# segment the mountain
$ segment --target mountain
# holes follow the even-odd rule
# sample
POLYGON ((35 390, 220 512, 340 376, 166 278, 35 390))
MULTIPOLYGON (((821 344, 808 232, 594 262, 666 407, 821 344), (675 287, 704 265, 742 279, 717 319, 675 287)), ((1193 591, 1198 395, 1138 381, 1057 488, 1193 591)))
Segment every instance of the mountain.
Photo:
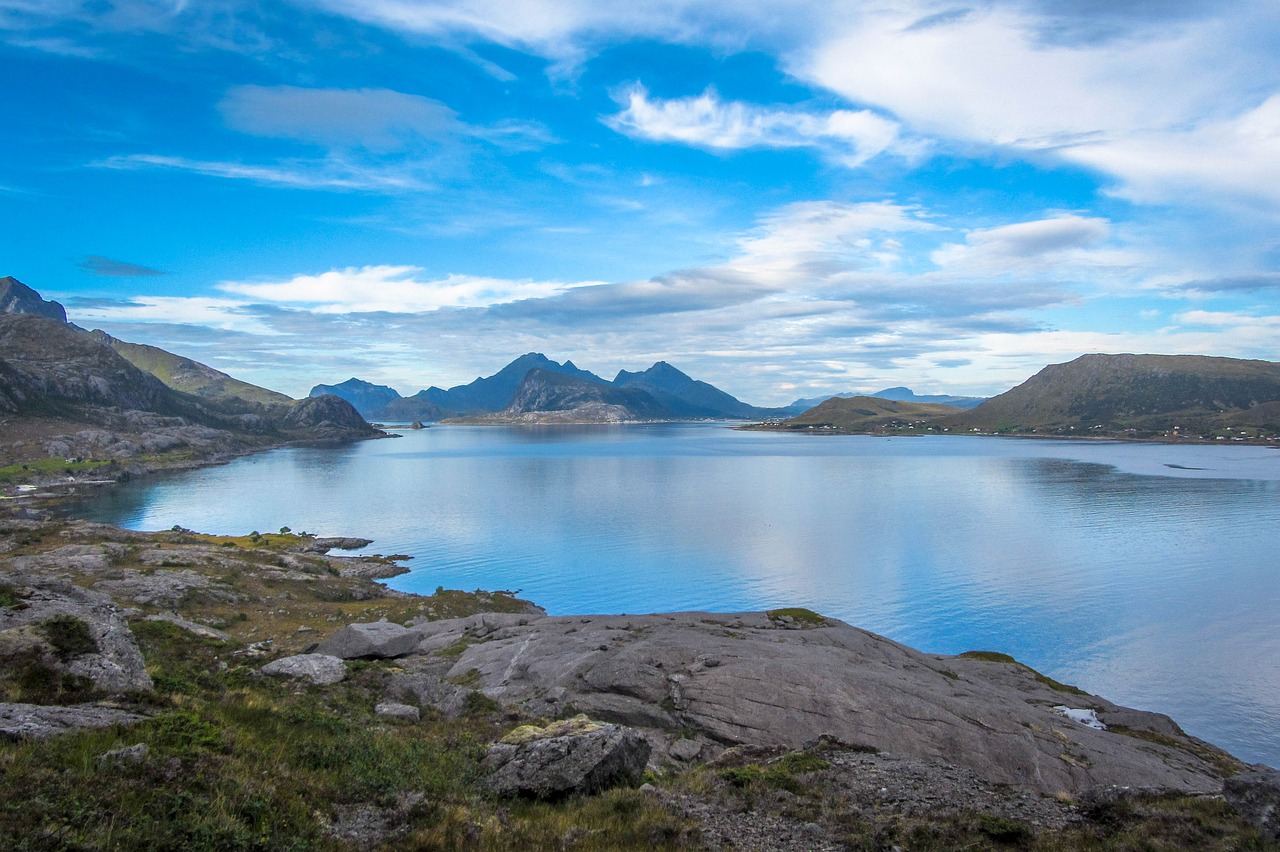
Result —
POLYGON ((778 414, 779 410, 758 408, 744 403, 727 393, 705 382, 696 380, 664 361, 659 361, 643 372, 619 371, 613 382, 614 386, 639 388, 648 392, 675 414, 686 417, 760 418, 778 414))
POLYGON ((55 301, 44 300, 37 292, 13 277, 7 276, 0 279, 0 313, 9 314, 24 314, 44 317, 66 323, 66 311, 61 304, 55 301))
POLYGON ((425 400, 439 407, 442 412, 454 415, 502 411, 511 402, 517 388, 531 370, 538 370, 575 377, 592 383, 607 384, 603 379, 587 371, 581 370, 570 361, 560 364, 539 353, 528 353, 517 358, 493 376, 477 378, 469 384, 456 386, 446 390, 434 387, 428 389, 424 392, 425 400))
MULTIPOLYGON (((874 393, 862 395, 871 397, 899 401, 930 404, 942 404, 964 409, 973 408, 985 401, 985 397, 974 397, 943 395, 917 395, 909 388, 900 386, 885 389, 874 393)), ((797 399, 782 410, 786 413, 794 415, 802 413, 827 400, 835 397, 850 398, 861 395, 853 392, 844 392, 830 395, 797 399)))
POLYGON ((772 422, 754 427, 778 430, 822 430, 857 433, 878 433, 888 431, 930 431, 931 424, 957 412, 955 407, 941 404, 908 402, 868 396, 841 397, 837 396, 828 399, 800 415, 778 422, 772 422))
MULTIPOLYGON (((378 434, 347 402, 331 396, 297 402, 259 402, 229 393, 199 396, 175 389, 120 355, 105 334, 85 331, 62 320, 20 311, 0 314, 0 414, 4 414, 4 441, 0 443, 0 459, 16 462, 62 455, 110 461, 164 455, 177 459, 205 458, 301 440, 371 437, 378 434)), ((193 376, 206 378, 224 376, 213 369, 148 346, 137 349, 154 363, 181 367, 193 376)), ((231 387, 254 387, 225 377, 231 387)), ((19 307, 41 304, 38 295, 19 307)))
POLYGON ((674 420, 674 414, 644 389, 617 387, 609 383, 589 380, 582 377, 536 368, 529 371, 514 391, 511 401, 502 411, 457 418, 457 422, 486 423, 605 423, 644 420, 674 420))
POLYGON ((108 344, 119 354, 135 366, 154 376, 171 388, 200 397, 219 399, 234 398, 266 404, 288 404, 294 401, 286 395, 239 380, 201 363, 152 346, 121 341, 97 329, 91 333, 108 344))
POLYGON ((402 398, 398 392, 387 386, 373 384, 354 377, 335 385, 320 384, 313 387, 307 397, 318 397, 327 394, 332 394, 348 401, 366 418, 375 417, 385 406, 402 398))
POLYGON ((1126 435, 1133 437, 1153 437, 1161 434, 1206 437, 1221 434, 1280 433, 1280 364, 1266 361, 1183 355, 1089 354, 1066 363, 1048 366, 1020 385, 969 411, 951 416, 944 423, 953 430, 973 429, 1006 433, 1126 435))

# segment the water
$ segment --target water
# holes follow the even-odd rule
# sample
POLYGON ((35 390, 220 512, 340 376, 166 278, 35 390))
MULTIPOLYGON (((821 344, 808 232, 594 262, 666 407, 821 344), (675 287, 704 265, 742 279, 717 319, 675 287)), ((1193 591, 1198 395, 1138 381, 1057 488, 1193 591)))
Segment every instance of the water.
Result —
POLYGON ((650 426, 521 428, 441 427, 336 449, 289 449, 251 456, 223 466, 133 483, 75 509, 84 516, 137 529, 183 526, 226 534, 280 528, 374 538, 377 552, 410 554, 412 572, 389 582, 398 589, 428 593, 437 587, 517 590, 555 614, 809 607, 930 652, 999 649, 1052 676, 1126 704, 1170 714, 1190 731, 1248 760, 1280 765, 1280 552, 1280 452, 1264 447, 1151 445, 942 436, 914 438, 830 437, 731 431, 718 424, 667 424, 650 426))

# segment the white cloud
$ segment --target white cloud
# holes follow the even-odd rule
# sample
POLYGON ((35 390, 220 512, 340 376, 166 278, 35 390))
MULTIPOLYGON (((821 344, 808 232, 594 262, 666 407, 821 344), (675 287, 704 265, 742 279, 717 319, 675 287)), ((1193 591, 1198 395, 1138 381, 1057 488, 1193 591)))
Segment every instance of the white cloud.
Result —
POLYGON ((223 282, 218 289, 265 302, 306 307, 320 313, 360 313, 380 311, 396 313, 412 313, 433 311, 448 307, 486 307, 525 299, 544 298, 595 282, 566 283, 500 279, 465 275, 452 275, 436 280, 418 280, 423 269, 413 266, 376 265, 333 270, 316 275, 298 275, 286 281, 268 282, 223 282))
POLYGON ((698 96, 663 100, 651 98, 643 86, 637 84, 625 91, 619 99, 625 104, 623 110, 605 119, 606 125, 625 134, 655 141, 678 142, 702 148, 732 150, 757 147, 774 148, 815 147, 843 166, 856 167, 879 154, 893 148, 898 141, 898 124, 869 110, 838 110, 822 113, 723 101, 713 88, 698 96))
POLYGON ((967 231, 965 244, 947 244, 934 251, 930 258, 939 266, 951 269, 984 267, 1007 271, 1031 263, 1040 264, 1048 257, 1061 263, 1066 254, 1080 259, 1080 251, 1097 245, 1107 239, 1109 227, 1106 219, 1068 214, 1044 219, 967 231))
POLYGON ((245 310, 244 301, 211 297, 183 297, 137 296, 122 302, 93 301, 87 304, 73 304, 69 312, 73 321, 84 324, 101 322, 118 323, 161 323, 198 326, 252 334, 275 335, 275 331, 245 310))
POLYGON ((788 204, 761 217, 756 228, 738 240, 739 255, 729 266, 779 280, 809 279, 818 266, 824 267, 829 275, 833 264, 842 270, 883 266, 887 255, 875 249, 871 236, 938 230, 938 226, 922 218, 920 211, 888 201, 851 203, 816 201, 788 204))

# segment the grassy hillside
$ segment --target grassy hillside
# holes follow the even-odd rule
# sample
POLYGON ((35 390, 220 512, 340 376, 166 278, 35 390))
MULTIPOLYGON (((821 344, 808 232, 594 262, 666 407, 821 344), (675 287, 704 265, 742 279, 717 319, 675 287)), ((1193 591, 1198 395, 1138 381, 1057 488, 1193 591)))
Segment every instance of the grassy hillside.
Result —
POLYGON ((1007 433, 1126 435, 1132 437, 1180 436, 1199 438, 1253 438, 1280 435, 1280 363, 1204 356, 1112 355, 1093 354, 1048 367, 1022 384, 967 412, 947 418, 943 423, 953 431, 976 430, 1007 433))
POLYGON ((198 362, 151 346, 126 342, 105 336, 115 351, 135 366, 153 375, 171 388, 201 397, 220 399, 231 397, 264 404, 292 402, 291 398, 283 394, 242 381, 198 362))
POLYGON ((770 422, 756 427, 779 430, 820 430, 841 433, 929 432, 933 423, 957 412, 956 408, 948 405, 905 402, 866 396, 834 397, 790 419, 770 422))

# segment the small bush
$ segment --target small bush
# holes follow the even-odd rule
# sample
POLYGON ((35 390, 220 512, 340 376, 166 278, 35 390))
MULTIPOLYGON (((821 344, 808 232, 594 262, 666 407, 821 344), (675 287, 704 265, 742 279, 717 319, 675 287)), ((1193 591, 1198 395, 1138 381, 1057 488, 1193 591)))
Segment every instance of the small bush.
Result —
POLYGON ((59 615, 41 622, 39 628, 40 633, 50 645, 59 659, 65 661, 81 655, 97 652, 98 648, 87 623, 80 619, 69 615, 59 615))

